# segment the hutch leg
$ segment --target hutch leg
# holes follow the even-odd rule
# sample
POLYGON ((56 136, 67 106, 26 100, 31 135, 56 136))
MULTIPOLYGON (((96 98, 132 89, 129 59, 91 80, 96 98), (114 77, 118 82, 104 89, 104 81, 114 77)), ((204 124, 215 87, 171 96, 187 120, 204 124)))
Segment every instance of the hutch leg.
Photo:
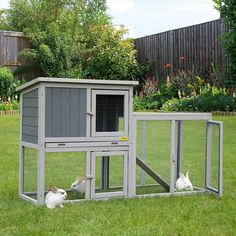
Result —
POLYGON ((39 205, 43 205, 44 203, 44 182, 45 164, 45 153, 43 148, 39 148, 38 151, 38 165, 37 188, 37 202, 39 205))
MULTIPOLYGON (((142 121, 142 145, 141 143, 142 147, 141 145, 142 150, 141 159, 145 164, 146 160, 146 121, 142 121)), ((141 185, 145 185, 145 172, 142 168, 141 171, 141 185)))
POLYGON ((92 174, 92 167, 91 165, 92 161, 92 157, 91 152, 88 152, 87 150, 86 155, 86 184, 85 199, 87 199, 87 200, 91 198, 91 179, 95 176, 92 176, 93 172, 92 174))
POLYGON ((177 120, 177 164, 176 162, 177 166, 177 170, 176 181, 179 177, 179 174, 182 170, 182 142, 183 138, 182 137, 182 133, 183 121, 179 120, 178 122, 177 120))
POLYGON ((25 147, 21 145, 20 144, 20 149, 19 164, 19 195, 22 195, 24 191, 24 161, 25 151, 25 147))
POLYGON ((170 141, 170 193, 174 193, 175 178, 176 162, 176 132, 175 134, 176 128, 176 121, 174 120, 172 120, 171 123, 170 141))

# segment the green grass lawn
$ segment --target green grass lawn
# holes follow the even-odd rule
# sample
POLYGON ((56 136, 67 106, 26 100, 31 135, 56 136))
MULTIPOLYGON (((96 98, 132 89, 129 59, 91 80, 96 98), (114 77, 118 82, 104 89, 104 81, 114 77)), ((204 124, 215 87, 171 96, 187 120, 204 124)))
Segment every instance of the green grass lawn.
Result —
MULTIPOLYGON (((89 201, 74 205, 68 204, 62 209, 49 210, 45 207, 38 207, 22 200, 18 196, 18 179, 19 121, 18 116, 0 116, 0 210, 1 214, 0 221, 0 235, 236 235, 236 156, 236 117, 215 116, 214 120, 224 121, 224 193, 223 197, 208 195, 156 198, 130 199, 114 199, 107 201, 89 201)), ((204 124, 200 123, 187 122, 184 126, 183 171, 190 171, 190 177, 194 185, 202 186, 205 180, 201 174, 204 167, 204 124)), ((147 148, 147 162, 168 181, 169 175, 168 157, 169 133, 168 123, 158 124, 148 123, 147 128, 148 137, 147 148)), ((82 167, 73 172, 73 168, 69 153, 66 160, 68 171, 63 164, 65 162, 63 154, 58 155, 50 154, 47 158, 46 163, 52 163, 57 165, 55 173, 49 168, 46 172, 48 186, 54 181, 65 181, 65 185, 71 183, 77 173, 82 167), (65 170, 71 175, 67 178, 62 178, 65 170)), ((26 188, 32 189, 35 184, 35 178, 32 169, 35 164, 29 162, 28 167, 31 172, 26 188)), ((140 183, 140 171, 137 167, 137 183, 140 183)), ((77 159, 83 163, 81 155, 77 159)), ((137 149, 140 156, 140 144, 137 149)), ((147 183, 152 182, 148 177, 147 183)))

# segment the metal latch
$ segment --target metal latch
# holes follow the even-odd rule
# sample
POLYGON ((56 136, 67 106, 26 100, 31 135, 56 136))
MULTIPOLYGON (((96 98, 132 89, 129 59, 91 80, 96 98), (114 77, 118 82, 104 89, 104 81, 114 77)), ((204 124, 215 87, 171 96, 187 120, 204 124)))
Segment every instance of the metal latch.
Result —
POLYGON ((86 178, 88 179, 92 179, 93 177, 93 175, 87 175, 86 178))
POLYGON ((114 141, 110 143, 113 145, 117 145, 119 143, 115 141, 114 141))
POLYGON ((88 112, 85 114, 92 116, 96 115, 92 112, 88 112))

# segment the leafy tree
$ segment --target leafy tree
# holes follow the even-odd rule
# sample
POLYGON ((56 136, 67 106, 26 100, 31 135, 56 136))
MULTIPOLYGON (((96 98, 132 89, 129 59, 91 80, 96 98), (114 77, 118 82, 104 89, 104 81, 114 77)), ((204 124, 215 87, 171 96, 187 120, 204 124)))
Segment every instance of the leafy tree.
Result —
POLYGON ((0 101, 7 101, 8 97, 11 96, 14 90, 14 84, 13 75, 9 69, 5 67, 0 67, 0 101))
POLYGON ((22 51, 21 56, 30 63, 32 67, 39 66, 44 75, 51 77, 75 77, 105 79, 132 79, 131 72, 136 67, 135 52, 132 42, 122 38, 126 32, 124 28, 117 30, 111 25, 111 19, 106 12, 106 0, 11 0, 9 9, 7 13, 7 19, 8 27, 12 30, 19 31, 23 31, 30 40, 32 48, 22 51))
POLYGON ((0 30, 7 30, 8 28, 6 16, 7 16, 7 11, 4 9, 0 9, 0 30))
POLYGON ((90 27, 87 36, 87 42, 90 44, 88 48, 86 48, 82 54, 83 62, 83 66, 85 73, 86 77, 117 80, 119 79, 122 80, 135 79, 136 71, 137 67, 136 58, 136 51, 134 50, 133 43, 131 39, 123 39, 123 35, 128 32, 122 25, 119 29, 115 29, 110 25, 99 25, 101 26, 90 27))
POLYGON ((236 42, 236 1, 234 0, 213 0, 215 4, 216 10, 217 8, 220 12, 221 16, 224 20, 227 25, 230 29, 230 31, 225 33, 223 37, 223 42, 225 49, 226 53, 228 57, 229 64, 228 64, 230 75, 232 79, 232 85, 235 86, 236 84, 236 46, 235 48, 236 42))

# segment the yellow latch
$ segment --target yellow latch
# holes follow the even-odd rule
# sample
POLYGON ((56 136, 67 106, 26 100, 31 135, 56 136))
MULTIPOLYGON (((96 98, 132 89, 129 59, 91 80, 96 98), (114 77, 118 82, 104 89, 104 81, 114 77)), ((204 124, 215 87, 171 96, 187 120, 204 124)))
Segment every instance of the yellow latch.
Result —
POLYGON ((122 136, 124 137, 120 137, 119 140, 122 141, 128 141, 128 137, 126 136, 122 136))

